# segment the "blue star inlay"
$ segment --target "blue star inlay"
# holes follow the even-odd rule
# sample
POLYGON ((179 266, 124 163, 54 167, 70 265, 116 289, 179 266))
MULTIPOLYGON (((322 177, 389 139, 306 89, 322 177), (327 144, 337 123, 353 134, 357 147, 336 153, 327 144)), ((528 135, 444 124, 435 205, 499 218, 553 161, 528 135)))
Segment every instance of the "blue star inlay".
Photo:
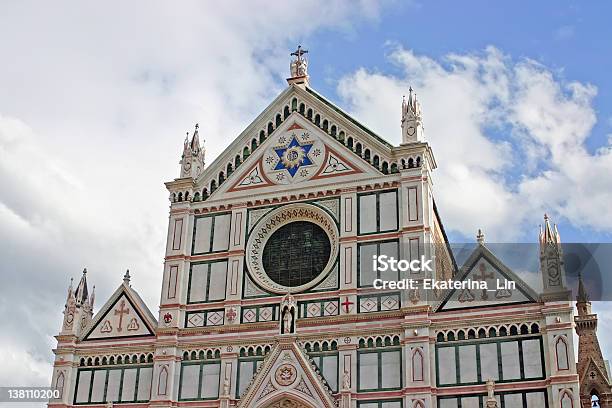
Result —
POLYGON ((287 170, 292 177, 296 174, 300 167, 314 164, 307 155, 312 147, 312 143, 300 144, 293 134, 291 141, 287 147, 274 149, 280 160, 278 162, 274 170, 287 170))

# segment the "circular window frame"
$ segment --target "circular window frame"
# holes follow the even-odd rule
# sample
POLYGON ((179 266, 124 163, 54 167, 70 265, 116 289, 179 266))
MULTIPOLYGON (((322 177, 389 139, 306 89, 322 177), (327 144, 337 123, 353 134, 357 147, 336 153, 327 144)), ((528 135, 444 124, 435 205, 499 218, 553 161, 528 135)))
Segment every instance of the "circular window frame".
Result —
POLYGON ((269 212, 260 219, 251 232, 247 244, 247 252, 245 256, 248 271, 254 280, 264 289, 277 294, 302 292, 316 286, 324 280, 335 265, 339 250, 339 234, 337 225, 331 215, 321 208, 311 204, 303 203, 296 203, 279 207, 269 212), (297 221, 305 221, 313 223, 321 227, 328 237, 330 244, 330 255, 328 261, 322 271, 311 281, 301 285, 292 287, 282 285, 273 281, 264 270, 262 258, 265 246, 270 237, 279 229, 288 224, 297 221))

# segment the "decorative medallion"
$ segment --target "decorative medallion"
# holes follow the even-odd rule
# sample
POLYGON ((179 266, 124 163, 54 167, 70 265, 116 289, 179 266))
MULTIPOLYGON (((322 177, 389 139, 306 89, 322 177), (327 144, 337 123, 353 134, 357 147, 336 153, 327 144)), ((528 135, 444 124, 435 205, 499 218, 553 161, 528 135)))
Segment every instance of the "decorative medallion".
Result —
POLYGON ((173 319, 173 317, 171 313, 170 312, 166 312, 163 317, 164 322, 166 326, 170 325, 173 319))
POLYGON ((237 315, 236 308, 234 307, 229 307, 226 311, 226 317, 229 323, 233 323, 236 319, 237 315))
POLYGON ((292 384, 296 381, 297 377, 297 371, 295 367, 291 364, 281 364, 277 369, 275 373, 275 379, 278 384, 282 386, 288 386, 292 384))
POLYGON ((310 133, 297 124, 293 124, 287 130, 276 137, 273 144, 264 154, 262 160, 265 175, 276 184, 291 184, 301 182, 311 178, 321 166, 324 158, 325 145, 318 137, 310 133))
POLYGON ((112 332, 113 329, 111 324, 109 320, 105 320, 100 330, 103 333, 108 333, 112 332))
POLYGON ((260 184, 264 182, 262 178, 261 178, 259 174, 259 170, 256 166, 239 184, 239 186, 247 186, 260 184))
POLYGON ((338 253, 339 235, 335 221, 325 210, 311 204, 300 203, 286 205, 271 211, 261 218, 250 234, 247 244, 247 268, 254 280, 264 289, 276 293, 294 293, 313 288, 323 281, 334 267, 338 253))
POLYGON ((352 165, 349 160, 346 159, 340 154, 328 147, 326 153, 324 162, 319 171, 314 178, 317 179, 330 177, 350 175, 353 174, 362 173, 362 171, 352 165))
POLYGON ((239 179, 227 190, 230 192, 245 190, 273 185, 273 184, 263 173, 261 169, 261 165, 258 161, 257 163, 240 176, 243 177, 239 179))

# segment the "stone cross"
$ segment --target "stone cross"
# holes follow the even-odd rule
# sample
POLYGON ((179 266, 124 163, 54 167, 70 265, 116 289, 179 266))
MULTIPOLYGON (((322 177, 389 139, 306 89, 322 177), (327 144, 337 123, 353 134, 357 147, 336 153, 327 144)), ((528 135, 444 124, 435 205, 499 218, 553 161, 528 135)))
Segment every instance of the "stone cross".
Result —
POLYGON ((299 62, 302 62, 302 56, 307 53, 308 53, 308 50, 301 49, 303 48, 299 44, 296 50, 289 55, 294 56, 296 56, 296 60, 299 62))
POLYGON ((125 302, 123 299, 120 304, 120 308, 118 310, 116 309, 114 310, 114 314, 119 316, 119 324, 117 328, 117 331, 121 332, 122 330, 122 323, 123 315, 125 314, 129 314, 129 308, 125 308, 125 302))

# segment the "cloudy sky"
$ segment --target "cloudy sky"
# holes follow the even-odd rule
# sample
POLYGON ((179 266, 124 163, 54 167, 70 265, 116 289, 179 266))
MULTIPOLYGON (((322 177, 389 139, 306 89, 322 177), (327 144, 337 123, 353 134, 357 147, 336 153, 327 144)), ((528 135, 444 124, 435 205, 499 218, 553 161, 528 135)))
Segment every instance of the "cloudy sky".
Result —
MULTIPOLYGON (((457 5, 452 2, 425 3, 324 1, 292 2, 129 2, 105 3, 19 1, 0 4, 0 194, 1 270, 0 315, 4 316, 0 340, 0 385, 49 384, 54 337, 60 328, 66 289, 71 277, 77 278, 86 266, 100 306, 118 285, 126 268, 132 271, 133 285, 157 314, 168 206, 164 182, 178 176, 183 134, 199 121, 209 164, 286 85, 290 52, 299 42, 309 49, 311 85, 393 143, 400 142, 399 116, 401 97, 412 84, 422 102, 427 139, 432 143, 439 167, 434 176, 437 201, 447 230, 454 241, 472 241, 476 229, 482 226, 490 242, 534 242, 544 211, 553 215, 565 242, 612 242, 612 91, 609 4, 557 2, 552 10, 549 4, 513 3, 490 10, 486 1, 457 5)), ((600 314, 600 331, 612 331, 612 322, 600 314)), ((612 340, 604 339, 604 349, 612 357, 612 340)), ((597 304, 599 312, 609 307, 597 304)))

